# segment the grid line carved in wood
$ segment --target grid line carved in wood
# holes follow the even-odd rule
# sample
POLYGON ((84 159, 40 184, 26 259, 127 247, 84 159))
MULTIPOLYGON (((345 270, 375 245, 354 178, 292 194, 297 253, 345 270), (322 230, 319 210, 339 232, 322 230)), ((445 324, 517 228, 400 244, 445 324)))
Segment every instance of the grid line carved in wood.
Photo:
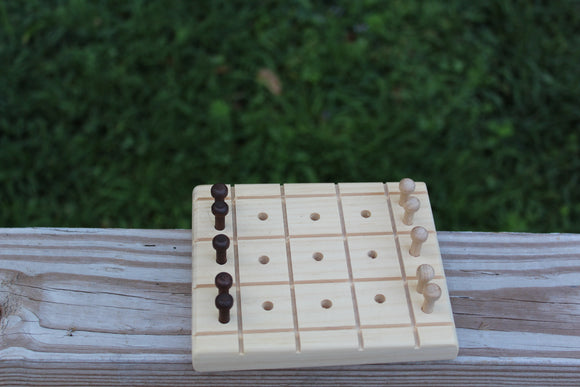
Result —
POLYGON ((340 191, 338 184, 335 185, 336 192, 336 196, 343 238, 348 272, 348 280, 350 287, 352 299, 352 303, 359 346, 359 350, 364 350, 364 343, 361 328, 360 318, 357 299, 353 278, 353 273, 352 268, 350 251, 346 229, 340 191))
POLYGON ((239 260, 237 237, 237 229, 236 208, 235 187, 231 185, 232 220, 232 230, 233 242, 235 277, 237 313, 238 331, 239 353, 244 354, 243 331, 242 315, 241 294, 239 260))
POLYGON ((283 220, 284 224, 285 240, 286 254, 288 270, 289 282, 293 315, 293 322, 296 352, 300 354, 301 350, 300 334, 298 322, 297 309, 296 297, 295 293, 293 272, 291 251, 289 237, 289 230, 287 210, 284 187, 282 184, 280 188, 282 208, 283 220))
MULTIPOLYGON (((360 326, 361 331, 367 329, 383 329, 387 330, 393 328, 402 328, 411 327, 414 325, 405 323, 401 323, 397 324, 376 324, 368 325, 364 324, 360 326)), ((358 328, 354 325, 350 326, 332 326, 310 327, 305 327, 300 329, 301 332, 315 331, 346 330, 354 330, 358 328)), ((294 332, 294 330, 290 328, 278 328, 276 329, 262 329, 244 330, 242 334, 267 333, 279 333, 294 332)), ((236 334, 236 331, 222 331, 218 332, 210 331, 204 331, 200 332, 196 332, 193 336, 204 336, 223 335, 236 334)), ((421 323, 415 325, 418 327, 439 327, 454 326, 454 324, 450 322, 438 322, 434 323, 421 323)))
MULTIPOLYGON (((281 235, 248 236, 238 237, 237 241, 238 240, 253 240, 276 239, 281 239, 285 238, 296 239, 306 238, 313 239, 318 238, 341 237, 345 235, 349 237, 360 236, 394 236, 393 232, 370 232, 350 233, 344 232, 342 233, 312 234, 290 235, 289 236, 287 232, 286 235, 279 234, 281 235)), ((211 241, 213 238, 206 237, 202 237, 194 240, 196 242, 211 241)), ((409 232, 400 232, 403 233, 411 233, 409 232)))
POLYGON ((417 328, 410 292, 406 275, 405 267, 402 255, 399 238, 398 238, 395 218, 392 206, 392 202, 389 193, 387 184, 385 182, 384 187, 384 191, 386 196, 390 215, 392 224, 393 233, 394 233, 397 252, 403 281, 409 314, 413 328, 414 339, 416 348, 420 348, 420 341, 417 328))
MULTIPOLYGON (((285 198, 305 198, 328 197, 333 197, 335 194, 294 194, 292 195, 286 195, 285 198)), ((355 192, 353 193, 342 193, 340 197, 355 196, 380 196, 384 194, 381 192, 355 192)), ((238 196, 237 199, 275 199, 280 197, 277 195, 246 195, 242 196, 238 196)), ((210 197, 202 197, 195 200, 206 201, 213 201, 214 199, 210 197)), ((414 194, 427 194, 427 191, 414 191, 414 194)), ((392 194, 398 194, 401 192, 393 191, 392 194)), ((229 196, 225 198, 229 200, 229 196)))
MULTIPOLYGON (((287 281, 273 281, 251 282, 240 282, 240 286, 261 286, 278 285, 303 284, 326 284, 349 283, 350 279, 328 279, 326 280, 317 279, 313 280, 294 280, 293 282, 287 281)), ((353 278, 353 283, 376 282, 402 281, 402 277, 399 276, 395 277, 380 277, 358 278, 353 278)), ((212 281, 204 284, 199 284, 194 288, 213 288, 216 286, 212 281)), ((434 279, 444 279, 444 276, 435 276, 434 279)), ((415 277, 409 277, 407 278, 415 279, 415 277)))

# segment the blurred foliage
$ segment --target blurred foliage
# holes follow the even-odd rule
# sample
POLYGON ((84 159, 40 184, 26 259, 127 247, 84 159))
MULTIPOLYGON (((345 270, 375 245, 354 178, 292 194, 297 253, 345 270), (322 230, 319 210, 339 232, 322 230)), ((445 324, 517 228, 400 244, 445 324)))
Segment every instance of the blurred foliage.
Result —
POLYGON ((0 226, 50 226, 190 228, 191 190, 195 185, 216 182, 242 183, 271 182, 396 181, 405 176, 427 182, 439 230, 580 232, 580 3, 568 1, 270 1, 32 1, 0 1, 0 226), (271 92, 278 81, 282 92, 271 92))

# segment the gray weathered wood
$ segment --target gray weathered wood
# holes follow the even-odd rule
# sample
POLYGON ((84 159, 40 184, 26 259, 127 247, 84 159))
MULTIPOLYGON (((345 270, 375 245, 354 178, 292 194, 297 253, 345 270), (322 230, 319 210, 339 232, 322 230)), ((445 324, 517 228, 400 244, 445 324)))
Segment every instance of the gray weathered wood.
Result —
POLYGON ((190 330, 191 318, 191 236, 189 230, 61 229, 30 229, 0 229, 0 384, 40 383, 62 385, 104 385, 137 384, 175 385, 210 384, 255 385, 282 384, 353 385, 367 383, 438 384, 578 384, 580 377, 580 234, 438 233, 454 310, 460 345, 460 356, 455 361, 200 374, 192 371, 190 330))

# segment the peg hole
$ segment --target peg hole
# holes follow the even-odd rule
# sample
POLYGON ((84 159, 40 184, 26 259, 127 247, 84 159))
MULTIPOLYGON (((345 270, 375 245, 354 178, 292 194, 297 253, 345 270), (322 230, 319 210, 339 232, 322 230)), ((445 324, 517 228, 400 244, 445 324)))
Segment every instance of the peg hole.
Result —
POLYGON ((258 215, 258 219, 261 219, 259 220, 264 221, 268 219, 268 214, 264 212, 260 212, 258 215))
POLYGON ((324 257, 324 255, 323 254, 319 252, 315 252, 312 256, 312 258, 316 261, 321 261, 324 257))
POLYGON ((375 250, 371 250, 369 251, 368 251, 367 255, 372 259, 378 258, 377 257, 378 255, 376 251, 375 250))
POLYGON ((321 301, 321 305, 324 309, 328 309, 332 307, 332 301, 328 299, 325 299, 321 301))
POLYGON ((377 294, 374 298, 375 302, 376 302, 380 304, 384 303, 386 299, 384 295, 382 294, 377 294))
POLYGON ((264 265, 269 263, 270 260, 268 256, 264 255, 262 256, 260 256, 258 260, 260 263, 264 265))
POLYGON ((320 214, 316 213, 311 213, 310 215, 310 219, 314 221, 318 221, 320 218, 320 214))
POLYGON ((363 210, 362 212, 361 210, 361 216, 364 218, 369 218, 371 216, 371 212, 367 210, 363 210))
POLYGON ((262 308, 267 311, 269 311, 273 309, 273 303, 269 301, 265 301, 262 305, 262 308))

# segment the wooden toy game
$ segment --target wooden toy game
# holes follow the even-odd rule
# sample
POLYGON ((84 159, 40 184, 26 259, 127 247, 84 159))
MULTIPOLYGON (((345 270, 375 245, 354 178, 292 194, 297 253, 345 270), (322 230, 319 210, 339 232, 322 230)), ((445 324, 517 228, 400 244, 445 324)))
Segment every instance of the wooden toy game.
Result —
POLYGON ((192 324, 193 367, 199 371, 280 368, 451 359, 457 355, 458 345, 446 281, 426 185, 409 179, 394 183, 262 184, 197 186, 193 191, 192 324))

